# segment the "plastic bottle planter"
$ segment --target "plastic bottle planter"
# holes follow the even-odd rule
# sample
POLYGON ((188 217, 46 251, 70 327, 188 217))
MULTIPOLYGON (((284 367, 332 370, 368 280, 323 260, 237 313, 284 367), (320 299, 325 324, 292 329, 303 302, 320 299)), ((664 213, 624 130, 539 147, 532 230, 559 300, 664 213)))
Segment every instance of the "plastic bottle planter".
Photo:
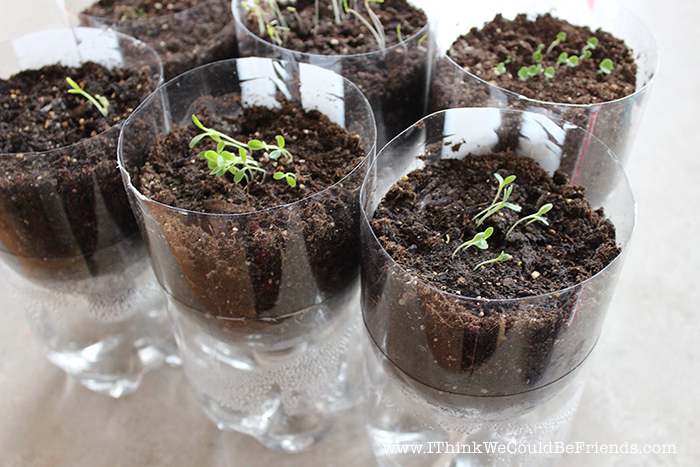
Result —
MULTIPOLYGON (((242 0, 232 0, 232 7, 236 22, 240 56, 258 56, 311 64, 332 70, 356 84, 369 101, 374 112, 377 128, 377 143, 380 148, 403 130, 425 115, 427 100, 428 80, 434 46, 429 25, 407 38, 403 42, 375 52, 352 55, 326 55, 303 53, 275 45, 260 38, 249 30, 246 25, 246 16, 248 12, 242 5, 242 0)), ((413 4, 420 6, 420 1, 413 4)))
MULTIPOLYGON (((435 61, 431 86, 429 108, 433 111, 457 107, 482 107, 509 108, 536 112, 559 117, 578 125, 607 145, 624 165, 629 155, 658 66, 658 54, 655 39, 646 27, 630 12, 612 2, 596 2, 592 10, 585 1, 567 2, 546 2, 539 1, 523 6, 501 2, 491 3, 473 8, 463 14, 455 14, 447 18, 439 18, 438 47, 440 58, 435 61), (493 85, 460 67, 446 55, 447 50, 460 35, 468 33, 472 27, 482 28, 485 22, 491 21, 498 12, 506 19, 513 19, 518 13, 526 13, 533 19, 539 14, 549 13, 574 25, 590 27, 593 32, 599 28, 624 41, 632 49, 637 66, 636 92, 622 99, 587 105, 562 104, 535 100, 493 85)), ((570 159, 572 173, 581 161, 582 153, 570 159)), ((614 168, 601 166, 601 174, 608 173, 614 168)), ((586 148, 581 142, 570 142, 574 146, 586 148)))
POLYGON ((634 199, 621 167, 615 160, 613 154, 595 138, 590 136, 578 174, 568 173, 574 183, 584 186, 592 208, 603 207, 616 228, 622 254, 595 276, 574 286, 543 295, 505 300, 476 299, 447 293, 423 282, 399 266, 382 247, 368 224, 378 204, 390 187, 414 168, 427 149, 443 146, 441 157, 452 158, 510 148, 523 157, 532 157, 551 172, 579 149, 563 145, 569 137, 586 136, 581 128, 537 114, 487 108, 450 109, 425 118, 385 146, 369 170, 361 192, 362 306, 367 338, 365 346, 368 429, 378 458, 387 465, 449 466, 458 456, 457 463, 485 465, 551 465, 552 457, 513 452, 469 455, 411 454, 389 453, 383 446, 405 443, 422 444, 425 452, 430 451, 430 442, 447 442, 453 445, 489 442, 520 445, 564 441, 578 403, 584 379, 582 369, 598 338, 635 222, 634 199), (476 334, 468 319, 459 320, 460 313, 481 321, 509 315, 509 326, 502 334, 476 334), (595 176, 601 163, 615 170, 608 179, 618 181, 612 194, 595 176), (474 357, 474 350, 482 341, 495 343, 484 352, 474 357), (558 319, 533 318, 548 313, 558 319))
POLYGON ((169 298, 168 308, 175 325, 185 373, 207 414, 220 427, 250 434, 267 446, 292 451, 303 449, 322 436, 344 410, 356 403, 361 392, 359 332, 359 191, 367 163, 363 162, 338 183, 299 201, 254 212, 231 214, 211 214, 174 208, 145 197, 139 190, 139 175, 143 158, 159 136, 169 133, 171 122, 190 126, 194 101, 204 96, 240 95, 240 106, 217 109, 222 116, 240 112, 241 106, 279 106, 281 98, 300 103, 305 110, 317 109, 359 136, 369 162, 375 153, 375 128, 370 105, 353 84, 332 72, 310 65, 275 61, 265 58, 247 58, 217 62, 192 70, 164 85, 127 120, 120 140, 119 157, 123 177, 144 234, 148 240, 157 275, 169 298), (312 213, 328 213, 323 236, 309 220, 312 213))
MULTIPOLYGON (((70 146, 40 153, 0 154, 0 162, 4 175, 0 183, 0 262, 19 305, 27 312, 34 332, 49 359, 90 389, 116 397, 132 392, 137 389, 145 372, 157 366, 176 350, 163 296, 152 270, 116 166, 116 153, 120 124, 70 146), (83 170, 66 169, 61 161, 98 161, 83 170)), ((140 42, 112 31, 79 28, 50 30, 24 36, 0 46, 1 64, 0 76, 4 79, 18 72, 60 62, 68 66, 78 66, 87 61, 94 61, 108 67, 147 67, 154 79, 153 88, 160 82, 161 64, 154 51, 140 42)))
MULTIPOLYGON (((207 0, 196 6, 176 13, 151 17, 139 17, 138 11, 124 14, 124 18, 118 20, 79 13, 85 9, 85 2, 81 0, 65 0, 66 8, 70 15, 82 25, 93 27, 110 27, 130 36, 140 39, 155 49, 163 63, 164 77, 166 81, 186 71, 201 65, 224 59, 234 58, 238 57, 235 26, 230 9, 230 0, 207 0)), ((163 2, 161 7, 167 9, 168 2, 163 2)))

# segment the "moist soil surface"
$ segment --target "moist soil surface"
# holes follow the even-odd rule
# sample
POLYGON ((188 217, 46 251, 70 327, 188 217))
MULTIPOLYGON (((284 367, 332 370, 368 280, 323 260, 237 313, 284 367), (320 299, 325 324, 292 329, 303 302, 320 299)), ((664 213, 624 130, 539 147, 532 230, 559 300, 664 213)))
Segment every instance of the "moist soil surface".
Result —
POLYGON ((601 30, 593 32, 587 27, 574 26, 548 14, 538 16, 534 21, 528 20, 526 14, 520 14, 512 21, 504 19, 500 14, 482 28, 472 28, 469 33, 458 38, 448 51, 448 56, 467 71, 492 84, 536 100, 570 104, 588 104, 611 101, 630 95, 635 91, 636 73, 637 69, 631 51, 624 42, 601 30), (580 56, 587 40, 595 36, 599 41, 590 58, 580 60, 578 66, 557 65, 557 59, 564 51, 570 56, 580 56), (555 76, 549 80, 542 73, 525 81, 518 79, 518 71, 524 66, 541 64, 543 69, 555 67, 555 76), (603 59, 611 59, 615 65, 611 74, 599 73, 599 65, 603 59), (540 44, 544 45, 542 62, 533 62, 533 54, 540 44), (566 40, 556 45, 547 53, 549 47, 560 32, 566 32, 566 40), (499 75, 493 71, 503 61, 507 73, 499 75), (505 64, 509 56, 512 60, 505 64))
POLYGON ((148 17, 153 17, 164 16, 180 12, 197 6, 207 0, 176 0, 172 1, 162 0, 101 0, 84 10, 83 13, 97 17, 110 18, 116 20, 130 20, 148 17))
MULTIPOLYGON (((126 68, 108 69, 91 61, 78 68, 71 68, 59 65, 46 66, 38 70, 26 70, 6 80, 0 80, 0 153, 20 153, 46 151, 70 145, 103 132, 126 118, 150 93, 150 78, 147 74, 126 68), (71 78, 90 94, 105 96, 109 101, 108 116, 104 117, 86 98, 66 92, 71 89, 66 80, 67 76, 71 78)), ((89 161, 77 161, 73 164, 89 163, 89 161)), ((110 160, 115 155, 109 154, 110 160)))
MULTIPOLYGON (((191 138, 202 132, 193 125, 176 127, 153 147, 141 171, 141 190, 143 194, 161 203, 189 210, 212 213, 232 213, 251 212, 296 201, 320 191, 337 182, 354 169, 363 160, 365 153, 358 136, 334 124, 318 111, 307 112, 286 101, 280 111, 263 107, 247 107, 237 118, 211 114, 204 106, 196 115, 205 127, 213 128, 243 142, 256 139, 273 144, 278 134, 285 138, 285 148, 294 156, 291 162, 283 157, 273 161, 260 151, 255 151, 253 155, 268 172, 262 182, 259 177, 250 183, 234 183, 232 174, 228 173, 222 177, 211 175, 206 161, 197 156, 203 151, 217 147, 208 137, 191 149, 189 145, 191 138), (292 187, 283 180, 273 180, 271 175, 276 172, 295 173, 298 186, 292 187)), ((231 99, 230 106, 235 106, 236 97, 217 98, 219 104, 226 99, 231 99)))
POLYGON ((616 244, 614 226, 605 217, 602 209, 592 210, 586 200, 583 187, 571 185, 564 174, 557 172, 551 177, 531 159, 506 152, 482 156, 469 156, 461 160, 447 159, 430 162, 424 170, 412 172, 390 190, 374 214, 372 228, 387 252, 406 270, 441 290, 467 297, 501 299, 532 296, 555 291, 584 281, 600 271, 621 252, 616 244), (505 208, 477 227, 471 218, 493 202, 498 184, 493 173, 503 176, 516 175, 509 201, 522 207, 520 214, 505 208), (527 225, 520 223, 506 240, 505 234, 519 218, 535 213, 547 202, 554 206, 546 215, 549 225, 538 222, 527 225), (494 229, 486 250, 471 247, 461 250, 452 258, 453 253, 457 247, 489 227, 494 229), (513 256, 509 261, 488 264, 473 270, 479 263, 499 256, 502 251, 513 256))
POLYGON ((230 0, 160 0, 101 0, 81 13, 96 18, 98 22, 105 20, 116 23, 116 27, 120 32, 140 39, 155 49, 162 61, 166 81, 186 71, 201 65, 224 59, 237 58, 238 52, 230 0), (189 14, 171 16, 190 9, 189 14))
MULTIPOLYGON (((298 0, 295 5, 299 18, 284 8, 282 12, 291 30, 281 34, 283 47, 300 52, 327 55, 344 55, 370 53, 378 50, 377 42, 372 34, 364 24, 351 15, 341 20, 340 24, 336 23, 333 9, 330 2, 322 2, 317 30, 314 25, 315 11, 315 0, 298 0)), ((404 0, 386 0, 382 3, 369 3, 383 26, 387 48, 398 43, 397 26, 400 26, 401 36, 405 39, 416 33, 427 24, 427 17, 423 11, 412 6, 404 0)), ((271 41, 266 31, 260 33, 255 15, 249 15, 247 19, 248 29, 264 40, 271 41)), ((361 2, 358 2, 357 11, 371 24, 373 24, 361 2)))

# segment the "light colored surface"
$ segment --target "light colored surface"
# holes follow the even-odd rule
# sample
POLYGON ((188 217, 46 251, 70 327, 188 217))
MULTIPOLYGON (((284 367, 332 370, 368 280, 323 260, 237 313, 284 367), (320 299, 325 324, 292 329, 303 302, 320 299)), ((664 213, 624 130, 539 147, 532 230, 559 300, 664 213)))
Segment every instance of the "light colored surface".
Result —
MULTIPOLYGON (((696 466, 700 457, 700 355, 700 326, 697 282, 700 275, 700 249, 694 246, 700 227, 696 200, 700 195, 700 131, 694 126, 700 123, 700 97, 696 84, 700 75, 700 56, 690 48, 700 41, 700 3, 692 1, 620 0, 646 23, 658 39, 662 63, 627 170, 638 202, 638 226, 598 348, 592 356, 590 375, 570 441, 601 445, 675 444, 676 454, 571 454, 564 457, 562 467, 603 466, 696 466)), ((369 466, 375 464, 358 410, 337 426, 328 437, 305 454, 283 455, 265 449, 247 436, 219 432, 198 409, 194 396, 178 369, 164 368, 147 375, 140 391, 124 400, 113 400, 90 392, 66 377, 42 357, 21 311, 12 302, 6 285, 0 279, 0 466, 110 467, 175 465, 180 466, 369 466)), ((64 23, 59 10, 51 0, 0 0, 0 40, 64 23)))

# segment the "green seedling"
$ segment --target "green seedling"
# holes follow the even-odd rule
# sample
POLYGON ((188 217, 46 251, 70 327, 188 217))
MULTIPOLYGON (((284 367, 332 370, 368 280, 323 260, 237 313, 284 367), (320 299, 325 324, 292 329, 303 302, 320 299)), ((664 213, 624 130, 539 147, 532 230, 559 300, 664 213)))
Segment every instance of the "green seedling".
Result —
POLYGON ((276 1, 277 0, 268 0, 268 5, 270 9, 275 16, 280 27, 284 28, 288 28, 288 25, 276 1))
POLYGON ((423 51, 427 51, 427 48, 422 45, 425 40, 427 39, 427 35, 423 35, 418 41, 417 44, 417 48, 423 51))
POLYGON ((518 76, 520 81, 526 81, 531 78, 536 76, 539 74, 545 72, 541 64, 533 65, 527 67, 523 66, 518 72, 518 76))
POLYGON ((403 38, 401 31, 401 25, 397 24, 396 30, 397 38, 398 42, 402 45, 403 49, 407 51, 409 49, 408 48, 403 38))
POLYGON ((277 20, 273 20, 272 22, 266 25, 266 29, 271 41, 278 46, 283 46, 284 42, 280 33, 283 32, 288 32, 289 28, 277 24, 277 20))
MULTIPOLYGON (((278 159, 283 156, 292 162, 293 158, 289 150, 284 149, 285 141, 283 137, 278 135, 276 139, 277 145, 272 145, 256 139, 244 143, 214 129, 205 127, 196 116, 192 115, 193 122, 203 133, 195 136, 189 143, 190 149, 205 138, 209 138, 217 143, 216 150, 208 150, 200 153, 198 157, 207 160, 211 174, 220 177, 229 172, 233 174, 235 183, 239 183, 244 179, 249 183, 257 172, 263 176, 267 173, 252 156, 248 151, 263 150, 267 152, 270 159, 278 159), (238 150, 233 152, 225 149, 232 146, 238 150)), ((286 173, 278 179, 285 178, 290 186, 296 186, 296 177, 293 177, 293 185, 286 173)))
POLYGON ((556 38, 550 45, 547 49, 546 54, 549 55, 555 47, 561 43, 566 41, 566 33, 564 32, 559 32, 556 36, 556 38))
POLYGON ((481 211, 472 218, 478 228, 487 218, 504 208, 510 209, 516 212, 520 212, 521 208, 520 206, 510 203, 507 201, 512 192, 513 186, 509 185, 516 179, 516 175, 511 175, 503 179, 498 173, 493 173, 499 184, 496 195, 490 206, 481 211), (499 197, 503 191, 503 199, 499 202, 499 197))
POLYGON ((498 257, 488 260, 482 262, 476 265, 473 269, 473 270, 477 270, 478 268, 488 264, 500 262, 504 262, 509 260, 513 257, 511 255, 507 254, 502 251, 498 257))
POLYGON ((549 79, 554 78, 555 74, 555 68, 550 66, 545 69, 544 72, 545 79, 549 79))
POLYGON ((501 62, 495 67, 492 70, 495 76, 499 76, 504 74, 507 73, 507 69, 506 69, 505 65, 511 63, 512 59, 511 56, 507 56, 506 60, 502 62, 501 62))
POLYGON ((76 94, 81 95, 87 99, 104 117, 108 117, 108 112, 109 102, 107 98, 103 96, 96 94, 94 97, 82 89, 75 81, 68 77, 67 76, 66 81, 72 87, 67 92, 71 94, 76 94))
POLYGON ((515 223, 507 232, 505 236, 506 240, 510 234, 515 228, 519 224, 526 221, 526 226, 538 221, 548 226, 549 225, 548 220, 543 216, 553 208, 553 206, 550 202, 542 206, 537 212, 528 216, 522 218, 515 223))
POLYGON ((566 52, 562 52, 559 56, 557 60, 557 66, 564 64, 570 67, 573 67, 578 66, 579 62, 579 57, 575 56, 569 56, 566 52))
POLYGON ((492 235, 494 229, 492 227, 488 227, 484 232, 477 233, 472 239, 459 245, 452 253, 452 259, 454 259, 456 253, 463 249, 466 249, 472 246, 475 246, 480 249, 487 249, 488 245, 486 240, 492 235))
POLYGON ((544 58, 542 52, 544 48, 544 44, 540 44, 535 51, 532 56, 532 60, 535 62, 541 62, 544 58))
POLYGON ((369 3, 383 3, 384 0, 364 0, 365 8, 372 23, 372 25, 354 9, 348 7, 347 0, 343 0, 344 12, 354 15, 358 19, 370 30, 376 41, 380 50, 386 49, 386 40, 383 27, 380 20, 371 8, 369 3))
POLYGON ((300 28, 303 26, 302 18, 301 17, 298 12, 298 11, 295 7, 289 6, 285 9, 290 12, 292 13, 300 28))
POLYGON ((241 4, 243 8, 252 13, 256 18, 259 30, 259 34, 263 34, 266 30, 266 17, 265 13, 259 5, 259 0, 251 1, 242 2, 241 4))
POLYGON ((277 172, 273 174, 273 179, 278 180, 280 180, 285 179, 290 187, 295 187, 297 183, 297 179, 295 174, 294 173, 286 172, 288 173, 281 172, 277 172))
POLYGON ((603 73, 607 75, 611 74, 613 70, 614 66, 612 60, 606 58, 599 64, 599 68, 598 73, 603 73))
POLYGON ((592 55, 591 50, 595 49, 598 45, 598 40, 596 37, 592 37, 587 40, 586 45, 582 48, 581 55, 578 57, 582 60, 589 59, 592 55))

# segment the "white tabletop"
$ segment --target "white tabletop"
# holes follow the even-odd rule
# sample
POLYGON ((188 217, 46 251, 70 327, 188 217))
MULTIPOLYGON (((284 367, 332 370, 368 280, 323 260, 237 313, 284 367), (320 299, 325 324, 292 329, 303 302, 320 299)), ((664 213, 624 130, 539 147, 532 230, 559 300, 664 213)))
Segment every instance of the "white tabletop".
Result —
MULTIPOLYGON (((627 168, 639 207, 637 228, 598 347, 591 358, 590 373, 570 441, 602 445, 675 445, 676 454, 571 454, 564 457, 561 466, 696 466, 700 457, 700 354, 700 286, 700 248, 694 245, 700 229, 698 202, 700 198, 700 128, 700 94, 696 83, 700 80, 700 56, 694 46, 700 42, 700 2, 681 0, 619 0, 641 18, 657 37, 662 63, 627 168)), ((117 400, 89 392, 43 358, 21 310, 11 300, 8 288, 0 279, 0 466, 106 467, 175 466, 371 466, 375 463, 358 409, 335 427, 328 437, 306 452, 292 456, 270 451, 245 435, 219 432, 201 411, 180 370, 166 367, 148 374, 137 394, 117 400)), ((0 41, 43 28, 60 26, 65 23, 54 0, 0 0, 0 41)))

